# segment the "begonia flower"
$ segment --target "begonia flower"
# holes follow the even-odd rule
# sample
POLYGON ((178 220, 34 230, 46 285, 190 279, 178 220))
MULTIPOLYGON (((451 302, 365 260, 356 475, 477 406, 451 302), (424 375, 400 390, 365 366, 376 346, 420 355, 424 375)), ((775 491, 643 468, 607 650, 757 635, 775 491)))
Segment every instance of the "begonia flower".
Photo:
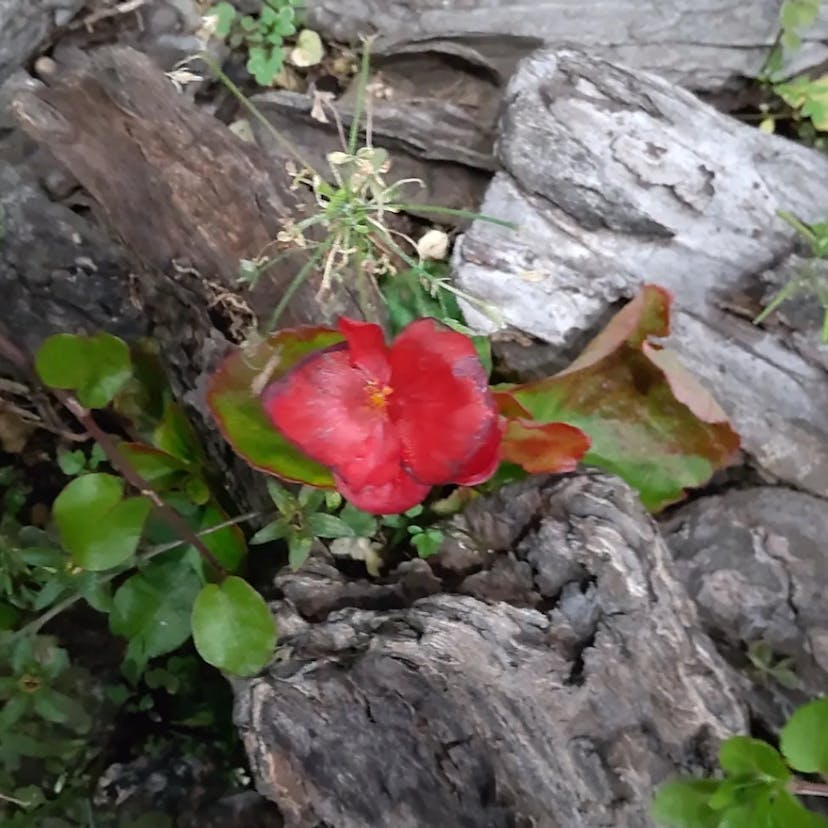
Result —
POLYGON ((310 355, 263 391, 262 400, 267 414, 281 434, 311 458, 331 469, 338 491, 358 508, 377 514, 400 513, 423 501, 432 486, 446 484, 475 485, 492 477, 498 465, 504 423, 497 410, 484 370, 471 339, 427 317, 409 324, 389 346, 379 325, 342 318, 338 326, 346 341, 310 355))

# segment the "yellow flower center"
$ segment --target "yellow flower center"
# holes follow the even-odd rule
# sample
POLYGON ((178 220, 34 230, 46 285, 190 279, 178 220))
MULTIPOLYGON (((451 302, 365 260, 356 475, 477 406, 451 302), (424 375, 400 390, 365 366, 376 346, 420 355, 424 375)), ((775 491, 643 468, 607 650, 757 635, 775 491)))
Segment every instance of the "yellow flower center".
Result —
POLYGON ((387 405, 387 398, 393 393, 393 389, 387 385, 380 387, 374 382, 366 384, 366 392, 369 403, 373 408, 384 411, 387 405))

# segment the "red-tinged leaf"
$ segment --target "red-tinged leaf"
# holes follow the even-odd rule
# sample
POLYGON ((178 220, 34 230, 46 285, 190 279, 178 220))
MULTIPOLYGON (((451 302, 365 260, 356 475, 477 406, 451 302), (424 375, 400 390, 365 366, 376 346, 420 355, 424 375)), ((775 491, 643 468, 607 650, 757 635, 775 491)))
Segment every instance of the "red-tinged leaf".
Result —
POLYGON ((645 285, 639 294, 614 316, 604 330, 593 339, 575 361, 558 375, 564 375, 589 367, 615 352, 623 345, 638 347, 650 336, 663 337, 669 335, 669 311, 672 298, 669 292, 662 288, 652 285, 645 285))
POLYGON ((342 341, 343 337, 338 331, 320 327, 305 327, 280 331, 258 344, 235 350, 222 364, 213 376, 207 390, 208 404, 222 433, 237 453, 255 468, 287 480, 325 487, 334 485, 331 473, 323 466, 310 459, 280 434, 265 413, 260 396, 265 387, 311 353, 342 341))
POLYGON ((528 473, 561 473, 573 471, 590 447, 590 440, 584 432, 573 426, 563 423, 540 423, 529 420, 509 420, 503 440, 501 451, 502 460, 521 466, 528 473))
POLYGON ((500 415, 510 420, 523 419, 531 419, 531 412, 521 404, 510 391, 515 385, 495 387, 491 390, 500 415))
POLYGON ((619 475, 638 490, 645 505, 655 511, 681 498, 685 489, 705 484, 716 470, 731 462, 740 441, 721 411, 704 390, 683 368, 678 368, 674 357, 646 342, 647 336, 665 336, 669 331, 669 295, 657 288, 646 286, 638 297, 621 311, 568 369, 553 377, 513 388, 509 391, 537 422, 564 422, 583 430, 593 443, 584 461, 619 475))
POLYGON ((641 347, 644 353, 664 374, 676 399, 685 404, 701 420, 708 423, 726 423, 728 419, 726 414, 707 389, 697 380, 695 376, 682 365, 676 353, 645 341, 641 347))

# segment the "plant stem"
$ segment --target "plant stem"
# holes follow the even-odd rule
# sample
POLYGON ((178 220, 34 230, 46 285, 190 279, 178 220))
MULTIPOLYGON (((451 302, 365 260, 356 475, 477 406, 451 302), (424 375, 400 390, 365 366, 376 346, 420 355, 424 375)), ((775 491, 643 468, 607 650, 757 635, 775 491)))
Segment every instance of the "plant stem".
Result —
POLYGON ((28 803, 10 796, 0 793, 0 800, 16 805, 22 808, 28 807, 28 803))
POLYGON ((273 333, 279 319, 298 289, 308 277, 313 269, 331 247, 334 241, 334 236, 329 236, 325 241, 320 243, 313 255, 300 270, 288 286, 272 314, 267 329, 268 333, 273 333))
POLYGON ((223 579, 229 573, 177 511, 164 502, 160 496, 123 456, 115 440, 98 425, 87 408, 81 405, 75 397, 65 391, 58 389, 51 389, 56 396, 81 424, 102 448, 109 461, 121 474, 128 483, 138 490, 152 502, 161 517, 181 538, 195 547, 204 560, 214 568, 223 579))
POLYGON ((820 783, 812 782, 795 778, 789 784, 788 789, 792 794, 800 795, 824 797, 828 797, 828 783, 820 783))
MULTIPOLYGON (((83 597, 80 593, 75 593, 55 605, 19 630, 15 635, 19 637, 36 634, 45 624, 72 606, 83 597)), ((259 516, 259 512, 250 512, 199 531, 197 535, 202 537, 225 528, 245 522, 259 516)), ((183 540, 177 540, 152 547, 139 559, 138 563, 145 564, 159 555, 183 545, 189 541, 183 540)), ((127 566, 102 575, 99 580, 98 584, 105 584, 110 582, 120 575, 130 570, 133 566, 127 566)))
POLYGON ((218 63, 206 52, 199 55, 216 76, 249 113, 263 126, 279 145, 303 167, 312 173, 318 175, 311 164, 304 157, 294 144, 287 139, 284 135, 271 124, 259 109, 247 97, 222 69, 218 63))
POLYGON ((356 152, 367 87, 370 68, 370 51, 373 38, 366 38, 363 42, 363 51, 356 88, 356 96, 348 143, 348 153, 353 156, 356 152))
MULTIPOLYGON (((101 447, 112 465, 121 473, 125 480, 150 500, 166 523, 178 534, 181 539, 194 546, 202 557, 215 569, 221 578, 227 577, 228 573, 218 560, 177 512, 164 502, 160 496, 123 456, 113 438, 99 427, 88 409, 81 405, 77 399, 64 390, 49 388, 54 395, 79 422, 87 432, 101 447)), ((32 373, 32 367, 28 356, 6 337, 0 334, 0 354, 4 354, 14 364, 20 369, 32 373)))

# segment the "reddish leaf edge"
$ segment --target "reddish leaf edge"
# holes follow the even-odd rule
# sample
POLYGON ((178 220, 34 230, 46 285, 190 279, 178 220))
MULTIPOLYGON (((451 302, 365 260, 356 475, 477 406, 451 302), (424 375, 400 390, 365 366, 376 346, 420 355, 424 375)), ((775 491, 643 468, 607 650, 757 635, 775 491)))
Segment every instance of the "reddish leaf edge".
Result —
MULTIPOLYGON (((223 417, 218 413, 212 399, 220 392, 216 387, 228 371, 233 359, 244 346, 238 346, 223 358, 209 379, 205 393, 205 399, 211 415, 221 435, 233 452, 255 470, 288 483, 307 485, 324 490, 336 490, 332 474, 330 484, 322 484, 291 476, 280 474, 260 464, 239 450, 230 435, 223 417)), ((345 338, 335 329, 328 326, 296 326, 289 328, 281 329, 267 337, 258 347, 287 335, 305 335, 304 338, 323 333, 339 334, 342 342, 345 338)), ((301 361, 317 351, 311 351, 285 369, 285 373, 301 361)), ((260 401, 264 388, 255 397, 260 401)), ((303 454, 311 463, 315 461, 303 454)), ((291 443, 297 452, 303 453, 291 443)))

